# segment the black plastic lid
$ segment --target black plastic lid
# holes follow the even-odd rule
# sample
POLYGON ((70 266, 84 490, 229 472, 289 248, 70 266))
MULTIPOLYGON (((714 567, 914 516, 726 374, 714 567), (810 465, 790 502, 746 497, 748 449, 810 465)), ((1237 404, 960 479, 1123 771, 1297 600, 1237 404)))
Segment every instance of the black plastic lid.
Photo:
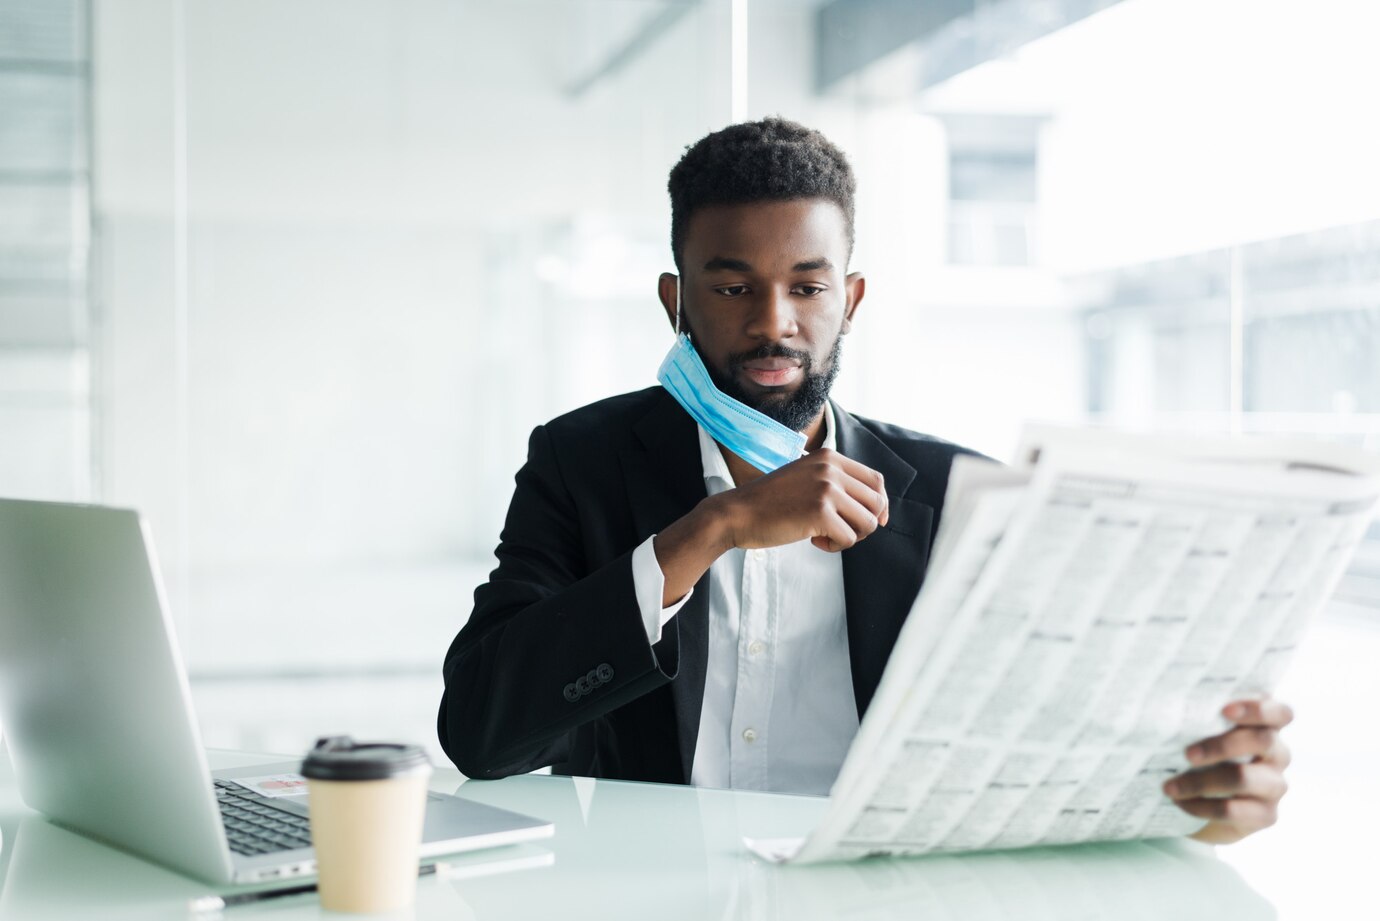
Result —
POLYGON ((422 748, 416 745, 378 742, 357 743, 349 736, 321 737, 302 763, 301 774, 309 779, 328 780, 378 780, 414 773, 430 767, 429 759, 422 748))

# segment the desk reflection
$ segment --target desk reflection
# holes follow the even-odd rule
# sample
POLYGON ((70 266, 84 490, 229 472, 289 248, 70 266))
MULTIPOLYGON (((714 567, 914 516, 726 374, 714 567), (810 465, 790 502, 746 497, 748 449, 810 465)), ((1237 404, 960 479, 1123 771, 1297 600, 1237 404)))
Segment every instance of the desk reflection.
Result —
POLYGON ((1145 919, 1264 921, 1277 917, 1274 908, 1205 846, 1175 839, 802 867, 778 867, 754 857, 742 846, 742 836, 775 837, 803 834, 823 812, 824 800, 552 777, 462 783, 456 794, 549 817, 556 822, 556 869, 534 871, 526 885, 466 885, 457 890, 477 919, 527 917, 554 911, 564 918, 691 918, 730 921, 913 918, 976 921, 1099 919, 1134 921, 1145 919))
MULTIPOLYGON (((189 878, 56 825, 32 813, 17 820, 11 815, 0 817, 6 851, 0 859, 0 921, 75 921, 86 918, 113 921, 218 921, 237 918, 289 921, 312 919, 339 919, 345 916, 323 910, 314 891, 213 912, 194 914, 188 908, 191 899, 223 890, 189 878)), ((534 846, 520 845, 456 857, 454 867, 419 879, 414 910, 386 916, 392 921, 439 919, 458 921, 473 917, 456 889, 476 876, 510 873, 534 866, 549 866, 554 858, 550 852, 534 846)))
MULTIPOLYGON (((781 867, 761 861, 745 850, 742 837, 789 837, 807 832, 825 810, 823 799, 539 776, 460 784, 459 796, 548 818, 557 824, 554 839, 450 858, 451 870, 419 880, 414 918, 454 921, 537 918, 744 921, 907 918, 928 921, 1082 921, 1086 919, 1204 921, 1263 921, 1277 917, 1273 908, 1207 848, 1179 840, 1128 843, 807 867, 781 867)), ((210 887, 58 827, 33 813, 0 808, 0 921, 56 919, 188 919, 187 901, 210 891, 210 887)), ((223 918, 336 918, 322 911, 313 894, 229 909, 223 918)))
POLYGON ((0 921, 34 921, 63 918, 142 919, 176 914, 185 918, 188 900, 210 891, 208 886, 58 826, 32 813, 5 827, 8 859, 4 877, 0 882, 0 921))
POLYGON ((1263 921, 1277 917, 1272 907, 1210 853, 1194 853, 1180 842, 1168 841, 896 860, 810 868, 784 868, 753 860, 740 867, 723 919, 890 918, 901 916, 929 919, 1056 921, 1068 919, 1147 919, 1263 921))

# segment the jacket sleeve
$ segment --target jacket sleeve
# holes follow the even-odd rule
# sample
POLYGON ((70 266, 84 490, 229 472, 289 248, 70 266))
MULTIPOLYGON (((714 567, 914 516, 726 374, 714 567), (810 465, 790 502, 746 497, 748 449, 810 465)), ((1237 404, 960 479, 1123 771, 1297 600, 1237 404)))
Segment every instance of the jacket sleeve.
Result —
MULTIPOLYGON (((538 426, 530 437, 528 459, 516 476, 516 486, 496 553, 498 566, 476 591, 472 614, 449 648, 443 668, 445 686, 437 724, 442 748, 462 772, 475 779, 508 776, 567 760, 572 731, 674 678, 677 662, 659 660, 648 639, 638 604, 631 565, 632 549, 590 572, 576 506, 547 429, 538 426)), ((657 644, 663 659, 678 660, 675 641, 657 644)))

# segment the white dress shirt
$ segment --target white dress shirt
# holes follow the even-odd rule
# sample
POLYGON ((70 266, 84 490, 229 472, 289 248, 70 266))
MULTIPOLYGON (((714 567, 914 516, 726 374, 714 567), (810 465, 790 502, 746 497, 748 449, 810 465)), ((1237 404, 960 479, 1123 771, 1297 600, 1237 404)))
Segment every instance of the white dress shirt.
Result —
MULTIPOLYGON (((709 643, 706 679, 691 782, 701 786, 827 795, 859 726, 849 660, 841 554, 824 552, 804 540, 771 549, 727 551, 709 569, 709 643)), ((664 627, 694 591, 667 608, 660 606, 665 581, 650 538, 635 550, 632 560, 635 589, 650 642, 658 642, 664 627)), ((709 496, 736 487, 717 443, 700 427, 699 434, 703 472, 709 496)), ((831 406, 826 403, 824 447, 836 447, 836 428, 831 406)))

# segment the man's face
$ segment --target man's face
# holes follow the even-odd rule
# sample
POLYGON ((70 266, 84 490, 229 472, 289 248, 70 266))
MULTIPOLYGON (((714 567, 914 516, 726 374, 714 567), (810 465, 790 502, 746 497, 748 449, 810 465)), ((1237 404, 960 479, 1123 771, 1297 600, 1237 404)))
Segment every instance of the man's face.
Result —
MULTIPOLYGON (((682 329, 687 331, 719 389, 795 430, 803 430, 818 417, 838 369, 839 344, 864 293, 861 275, 844 275, 849 249, 844 215, 837 205, 823 198, 703 207, 693 213, 687 225, 682 254, 682 329)), ((673 323, 675 315, 675 276, 662 275, 661 298, 673 323)))

